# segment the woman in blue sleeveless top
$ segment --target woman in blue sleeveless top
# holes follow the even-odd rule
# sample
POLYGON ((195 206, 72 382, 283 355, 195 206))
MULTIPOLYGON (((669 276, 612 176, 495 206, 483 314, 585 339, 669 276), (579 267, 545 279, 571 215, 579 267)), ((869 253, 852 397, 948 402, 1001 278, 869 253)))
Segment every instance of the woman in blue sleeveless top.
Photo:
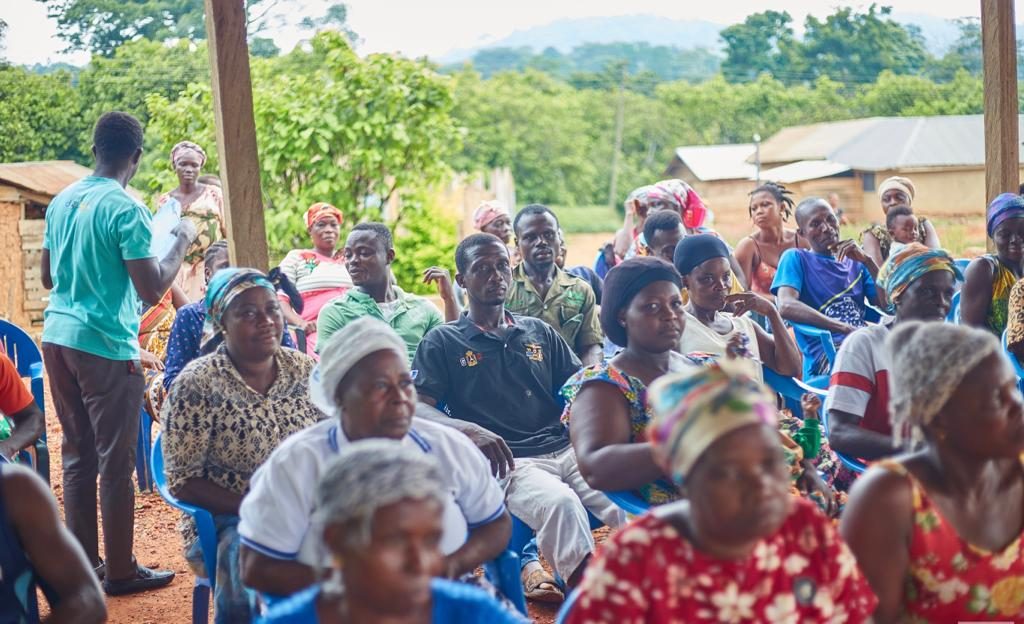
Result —
POLYGON ((35 589, 41 588, 51 606, 51 617, 54 621, 82 623, 102 622, 106 620, 106 609, 99 585, 82 549, 60 520, 55 500, 42 480, 30 470, 0 460, 0 623, 33 624, 40 621, 35 589))
POLYGON ((484 622, 491 624, 519 624, 526 620, 507 610, 481 589, 441 578, 444 558, 439 548, 442 531, 443 483, 435 458, 391 440, 369 439, 351 443, 325 472, 318 487, 314 525, 323 527, 323 541, 335 564, 331 579, 275 605, 261 622, 265 624, 364 624, 384 619, 415 624, 466 624, 484 622))

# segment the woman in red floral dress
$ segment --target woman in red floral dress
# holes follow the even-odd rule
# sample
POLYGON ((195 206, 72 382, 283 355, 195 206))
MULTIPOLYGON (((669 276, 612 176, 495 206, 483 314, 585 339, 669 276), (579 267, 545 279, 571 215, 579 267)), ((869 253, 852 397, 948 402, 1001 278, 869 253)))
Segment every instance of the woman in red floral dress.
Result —
POLYGON ((725 360, 709 367, 663 376, 651 386, 649 396, 655 416, 648 430, 656 459, 686 494, 686 500, 660 506, 629 524, 606 542, 586 571, 577 602, 567 619, 570 624, 607 623, 756 623, 867 622, 876 602, 853 557, 831 524, 811 502, 789 496, 788 466, 776 427, 776 411, 774 397, 752 378, 745 360, 725 360))
POLYGON ((894 429, 901 438, 910 433, 921 445, 917 451, 877 464, 859 479, 841 521, 841 529, 879 599, 875 623, 989 621, 1024 622, 1024 469, 1020 458, 1024 448, 1024 409, 1016 378, 996 338, 986 331, 947 323, 906 323, 893 330, 886 343, 891 355, 891 410, 894 429))

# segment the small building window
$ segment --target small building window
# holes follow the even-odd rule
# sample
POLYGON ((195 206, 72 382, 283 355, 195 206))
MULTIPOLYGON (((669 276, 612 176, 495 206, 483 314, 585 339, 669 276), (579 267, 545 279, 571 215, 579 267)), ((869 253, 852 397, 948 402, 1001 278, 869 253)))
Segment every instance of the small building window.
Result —
POLYGON ((873 192, 876 190, 875 185, 875 174, 872 172, 863 172, 862 175, 862 188, 864 192, 873 192))

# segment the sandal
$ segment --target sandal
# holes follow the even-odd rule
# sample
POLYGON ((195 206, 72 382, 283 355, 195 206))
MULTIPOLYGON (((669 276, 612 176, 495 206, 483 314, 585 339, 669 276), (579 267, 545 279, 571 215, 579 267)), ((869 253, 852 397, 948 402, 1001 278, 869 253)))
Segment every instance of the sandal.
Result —
POLYGON ((527 599, 544 603, 560 603, 564 601, 564 594, 558 587, 553 577, 543 569, 536 569, 522 578, 524 594, 527 599))

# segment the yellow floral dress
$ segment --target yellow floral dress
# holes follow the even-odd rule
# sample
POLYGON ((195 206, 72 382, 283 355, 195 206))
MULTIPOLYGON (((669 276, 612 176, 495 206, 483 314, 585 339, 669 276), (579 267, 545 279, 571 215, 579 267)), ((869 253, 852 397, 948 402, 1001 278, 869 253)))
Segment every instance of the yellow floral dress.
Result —
MULTIPOLYGON (((205 294, 206 287, 203 262, 205 252, 213 242, 226 238, 226 227, 223 214, 223 198, 221 189, 213 185, 206 185, 198 197, 181 209, 181 217, 191 219, 197 227, 198 237, 188 249, 175 282, 192 302, 200 300, 205 294)), ((160 196, 157 201, 157 209, 173 198, 169 192, 160 196)))
POLYGON ((1000 551, 994 552, 977 547, 962 539, 931 503, 920 485, 900 463, 884 461, 878 464, 908 478, 912 485, 914 524, 909 546, 910 563, 904 597, 905 621, 910 623, 974 621, 1024 621, 1024 554, 1021 535, 1000 551))

